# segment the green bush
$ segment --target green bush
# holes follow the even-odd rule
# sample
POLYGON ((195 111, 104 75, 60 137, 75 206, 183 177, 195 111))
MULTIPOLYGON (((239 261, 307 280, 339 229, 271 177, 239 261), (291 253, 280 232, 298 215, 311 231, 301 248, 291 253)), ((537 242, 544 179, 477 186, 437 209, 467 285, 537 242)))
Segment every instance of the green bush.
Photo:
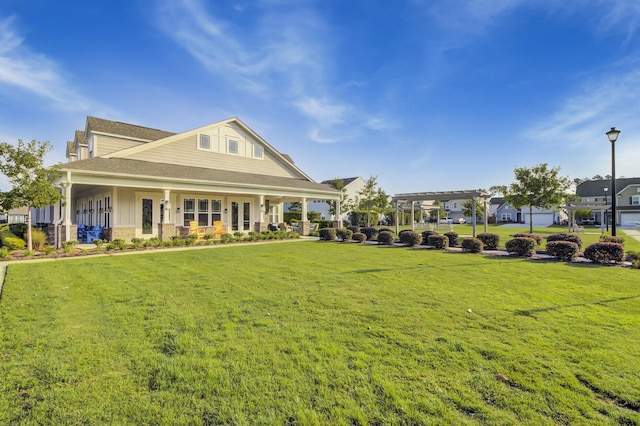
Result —
POLYGON ((367 239, 366 235, 362 233, 358 232, 357 232, 352 235, 352 240, 356 241, 360 243, 364 243, 367 239))
POLYGON ((378 233, 378 229, 371 227, 363 227, 360 229, 360 233, 362 233, 366 235, 368 241, 369 240, 370 241, 375 239, 378 233))
POLYGON ((582 240, 580 236, 576 234, 566 233, 559 233, 557 234, 553 234, 546 237, 547 243, 554 241, 568 241, 576 243, 581 250, 582 246, 582 240))
POLYGON ((422 241, 422 235, 414 231, 408 230, 400 233, 400 241, 410 247, 412 247, 416 245, 420 245, 422 241))
POLYGON ((318 223, 318 229, 331 228, 333 227, 333 221, 331 220, 315 220, 314 222, 318 223))
POLYGON ((45 247, 46 239, 46 233, 40 229, 32 229, 32 245, 34 250, 40 250, 45 247))
POLYGON ((536 246, 540 246, 544 237, 542 235, 533 233, 518 233, 513 235, 514 238, 531 238, 535 240, 536 244, 536 246))
POLYGON ((457 246, 458 244, 458 234, 455 232, 451 231, 444 234, 446 236, 449 238, 449 246, 457 246))
POLYGON ((123 239, 117 238, 119 239, 113 239, 109 245, 113 246, 113 248, 117 249, 122 250, 126 249, 128 245, 127 244, 125 240, 123 239))
POLYGON ((600 242, 609 242, 621 244, 624 244, 625 240, 624 238, 616 236, 613 236, 601 235, 599 239, 600 242))
POLYGON ((336 237, 336 228, 324 228, 319 230, 319 238, 322 240, 329 241, 333 241, 336 237))
POLYGON ((505 247, 506 251, 510 253, 519 256, 527 257, 531 257, 534 253, 536 245, 536 240, 532 238, 524 237, 517 237, 506 242, 505 247))
POLYGON ((421 235, 422 237, 422 243, 423 245, 427 245, 429 244, 428 240, 430 235, 437 235, 439 234, 435 231, 434 231, 426 230, 428 231, 423 231, 421 235))
POLYGON ((379 244, 389 245, 393 245, 394 241, 394 234, 391 232, 385 231, 381 231, 378 235, 377 239, 379 244))
POLYGON ((569 262, 574 260, 578 257, 579 251, 579 246, 575 242, 565 241, 552 241, 546 243, 546 251, 548 255, 555 257, 559 260, 569 262))
POLYGON ((428 245, 434 247, 432 248, 440 249, 444 249, 448 248, 449 244, 449 238, 444 235, 437 234, 433 234, 428 236, 428 245))
MULTIPOLYGON (((385 231, 388 232, 394 233, 394 230, 393 230, 389 228, 383 227, 378 229, 378 233, 385 231)), ((405 231, 400 231, 400 232, 404 232, 405 231)), ((406 231, 408 230, 404 230, 406 231)))
POLYGON ((622 244, 609 242, 601 242, 592 244, 585 249, 584 254, 585 258, 595 263, 621 263, 624 259, 624 248, 622 244))
POLYGON ((26 242, 22 239, 18 237, 12 232, 8 229, 6 229, 0 233, 0 241, 4 247, 5 247, 9 250, 20 250, 25 248, 26 242))
POLYGON ((351 240, 353 235, 353 231, 349 229, 341 228, 336 230, 336 236, 342 241, 346 241, 351 240))
POLYGON ((480 239, 476 238, 466 238, 462 240, 462 248, 463 252, 474 253, 478 253, 482 251, 484 247, 483 243, 480 239))
POLYGON ((356 233, 360 232, 360 228, 357 226, 347 226, 347 229, 352 231, 352 233, 356 233))
POLYGON ((9 231, 16 235, 19 238, 25 239, 27 230, 27 225, 24 223, 13 223, 8 225, 8 227, 9 231))
POLYGON ((499 240, 500 239, 499 235, 490 233, 482 233, 478 235, 477 234, 477 238, 481 240, 484 246, 484 249, 489 250, 495 250, 498 248, 499 240))
POLYGON ((370 215, 370 220, 371 221, 367 222, 368 217, 368 213, 365 211, 351 211, 348 215, 350 224, 356 226, 367 226, 367 223, 374 225, 379 222, 380 214, 372 211, 370 215))
POLYGON ((235 239, 233 235, 229 233, 224 233, 226 234, 221 235, 220 241, 222 242, 220 243, 228 243, 234 241, 235 239))
POLYGON ((12 255, 7 247, 1 247, 0 250, 0 259, 6 259, 10 257, 12 255))

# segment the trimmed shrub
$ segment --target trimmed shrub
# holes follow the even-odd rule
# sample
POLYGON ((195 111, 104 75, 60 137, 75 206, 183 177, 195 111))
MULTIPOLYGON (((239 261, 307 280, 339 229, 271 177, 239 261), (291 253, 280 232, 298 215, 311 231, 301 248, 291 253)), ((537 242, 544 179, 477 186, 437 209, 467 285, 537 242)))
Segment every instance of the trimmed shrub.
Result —
POLYGON ((579 247, 576 243, 568 241, 551 241, 546 244, 546 250, 548 255, 555 257, 559 260, 569 262, 574 260, 578 257, 579 251, 579 247))
POLYGON ((559 233, 557 234, 553 234, 546 237, 548 243, 554 241, 568 241, 576 243, 581 250, 582 246, 582 241, 581 237, 576 234, 564 233, 559 233))
POLYGON ((345 229, 351 230, 353 234, 354 233, 360 232, 360 228, 357 226, 347 226, 347 228, 345 229))
POLYGON ((543 236, 539 234, 531 233, 518 233, 513 235, 514 238, 531 238, 535 240, 536 244, 536 246, 540 246, 542 242, 543 238, 543 236))
POLYGON ((500 239, 499 235, 490 233, 482 233, 478 235, 477 234, 477 238, 481 240, 484 246, 484 249, 489 250, 495 250, 498 248, 499 240, 500 239))
POLYGON ((352 235, 352 240, 356 241, 360 243, 364 243, 367 239, 366 235, 362 233, 358 232, 357 232, 352 235))
POLYGON ((506 251, 517 256, 530 257, 532 256, 535 250, 536 244, 536 240, 532 238, 524 237, 517 237, 513 239, 506 242, 505 247, 506 251))
POLYGON ((318 223, 318 229, 331 228, 333 227, 333 221, 331 220, 316 220, 315 223, 318 223))
MULTIPOLYGON (((391 229, 387 228, 379 228, 378 230, 378 234, 379 233, 384 231, 393 233, 395 232, 391 229)), ((404 231, 399 231, 402 232, 404 231)))
POLYGON ((432 248, 440 249, 444 249, 448 248, 449 244, 449 238, 444 235, 437 234, 433 234, 428 237, 428 245, 434 247, 432 248))
POLYGON ((25 239, 27 230, 27 224, 25 223, 13 223, 8 225, 8 227, 9 231, 16 235, 18 238, 25 239))
POLYGON ((422 241, 422 237, 421 234, 411 230, 407 230, 400 233, 400 241, 410 247, 412 247, 416 245, 420 245, 422 241))
POLYGON ((319 236, 321 240, 329 241, 333 241, 336 237, 336 228, 324 228, 319 230, 319 236))
POLYGON ((462 248, 464 252, 473 253, 477 253, 481 252, 484 248, 484 244, 483 243, 480 239, 476 238, 466 238, 462 240, 462 248))
POLYGON ((451 231, 444 234, 446 236, 449 238, 449 246, 457 246, 458 244, 458 234, 455 232, 451 231))
POLYGON ((427 231, 423 231, 421 235, 422 235, 422 243, 423 245, 427 245, 429 244, 428 242, 429 236, 434 235, 439 235, 436 231, 432 231, 428 230, 427 231))
POLYGON ((6 259, 12 256, 11 255, 11 254, 7 247, 1 247, 0 250, 0 259, 6 259))
POLYGON ((26 242, 22 239, 16 236, 14 233, 7 229, 3 231, 0 235, 0 240, 3 246, 10 250, 20 250, 25 248, 26 242))
POLYGON ((349 229, 341 228, 336 230, 336 235, 339 239, 343 241, 347 241, 352 239, 353 231, 349 229))
POLYGON ((584 253, 584 257, 595 263, 621 263, 624 259, 624 248, 621 244, 609 242, 601 242, 592 244, 585 249, 584 253))
POLYGON ((394 241, 394 234, 391 232, 385 231, 381 231, 378 235, 377 239, 379 244, 389 245, 393 245, 394 241))
POLYGON ((621 244, 624 244, 625 239, 621 237, 615 236, 616 237, 613 236, 601 235, 599 239, 601 243, 602 242, 609 242, 621 244))
POLYGON ((378 229, 371 227, 363 227, 360 229, 360 233, 363 233, 369 241, 375 239, 378 233, 378 229))

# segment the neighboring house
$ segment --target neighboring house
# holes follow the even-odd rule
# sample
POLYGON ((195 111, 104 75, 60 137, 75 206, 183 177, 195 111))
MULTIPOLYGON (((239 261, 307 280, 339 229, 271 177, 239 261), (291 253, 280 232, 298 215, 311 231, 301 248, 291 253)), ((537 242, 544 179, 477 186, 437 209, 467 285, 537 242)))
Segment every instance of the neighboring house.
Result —
POLYGON ((498 213, 498 209, 504 202, 504 198, 502 197, 493 197, 490 199, 489 206, 489 217, 490 221, 498 222, 499 221, 497 213, 498 213))
MULTIPOLYGON (((616 208, 617 224, 622 226, 631 224, 640 220, 640 178, 622 178, 616 179, 616 191, 617 195, 616 208)), ((611 186, 611 180, 593 180, 583 182, 576 187, 576 194, 585 202, 599 202, 606 201, 607 205, 611 206, 612 201, 611 186)), ((600 212, 594 211, 595 220, 601 222, 600 212)))
MULTIPOLYGON (((528 207, 517 209, 503 201, 496 209, 496 217, 497 223, 506 223, 511 222, 515 223, 530 224, 530 213, 528 207)), ((566 219, 566 215, 563 211, 556 207, 547 209, 542 209, 534 207, 532 210, 533 222, 534 226, 544 227, 561 222, 566 219)))
POLYGON ((465 216, 463 212, 463 203, 467 200, 461 199, 452 200, 442 202, 445 212, 446 212, 446 216, 452 219, 455 224, 461 219, 465 219, 465 216))
MULTIPOLYGON (((61 175, 56 181, 66 199, 65 206, 54 206, 38 211, 36 223, 62 224, 62 240, 76 240, 77 224, 105 227, 103 236, 108 239, 121 238, 125 239, 158 237, 164 240, 175 235, 188 235, 190 221, 196 221, 200 227, 212 229, 214 222, 221 222, 228 232, 264 231, 272 223, 281 223, 284 202, 300 201, 306 210, 307 201, 339 199, 339 191, 314 181, 294 164, 288 156, 279 152, 236 117, 180 133, 175 133, 87 116, 85 131, 76 131, 74 141, 67 143, 67 163, 60 165, 61 175)), ((309 224, 301 223, 300 232, 306 232, 309 224)))
POLYGON ((0 215, 0 223, 10 223, 8 224, 17 223, 27 223, 27 214, 28 210, 26 206, 21 208, 15 209, 10 210, 7 214, 0 215))
MULTIPOLYGON (((358 193, 362 191, 366 183, 365 180, 360 177, 352 177, 350 178, 339 178, 327 180, 320 183, 330 185, 335 179, 340 179, 343 181, 345 190, 345 199, 351 199, 355 205, 359 202, 359 197, 358 193)), ((308 202, 307 211, 315 211, 320 213, 323 220, 336 220, 336 218, 329 213, 329 204, 324 200, 316 200, 308 202)), ((348 218, 348 212, 341 212, 340 222, 342 222, 348 218)), ((288 212, 290 207, 290 202, 285 205, 285 211, 288 212)))

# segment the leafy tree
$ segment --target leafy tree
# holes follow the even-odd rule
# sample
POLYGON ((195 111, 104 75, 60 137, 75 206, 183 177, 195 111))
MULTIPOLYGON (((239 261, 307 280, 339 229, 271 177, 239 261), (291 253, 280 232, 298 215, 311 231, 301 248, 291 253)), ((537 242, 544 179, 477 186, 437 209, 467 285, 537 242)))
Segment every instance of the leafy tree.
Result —
POLYGON ((439 200, 435 200, 432 204, 432 207, 429 211, 429 215, 430 221, 437 221, 438 217, 446 217, 446 212, 444 206, 439 200))
POLYGON ((588 209, 578 209, 580 210, 575 210, 575 219, 578 220, 589 220, 593 218, 593 214, 592 210, 588 209))
POLYGON ((533 208, 548 208, 562 204, 568 196, 568 190, 571 182, 568 178, 559 176, 560 167, 554 167, 550 169, 546 163, 543 163, 530 168, 523 167, 514 169, 516 181, 508 186, 499 187, 507 203, 516 208, 529 207, 530 225, 530 232, 533 233, 533 208))
MULTIPOLYGON (((354 203, 352 199, 347 198, 346 193, 346 188, 343 179, 337 178, 330 181, 329 184, 332 187, 341 191, 341 198, 339 202, 340 211, 341 215, 347 213, 353 209, 354 203)), ((336 201, 329 201, 329 212, 332 216, 336 216, 336 201)), ((336 217, 336 220, 340 220, 341 219, 336 217)))
POLYGON ((603 180, 603 177, 601 175, 597 174, 595 175, 590 179, 593 180, 603 180))
POLYGON ((63 197, 57 190, 52 181, 58 174, 58 166, 44 168, 44 155, 52 148, 49 142, 32 141, 28 143, 18 140, 18 144, 14 145, 4 142, 0 144, 0 170, 7 178, 12 186, 11 191, 0 193, 0 205, 6 211, 16 208, 27 207, 27 249, 32 251, 31 218, 31 208, 41 208, 61 202, 63 197))
MULTIPOLYGON (((472 208, 473 208, 472 199, 467 199, 462 202, 462 211, 465 217, 472 217, 473 213, 472 208)), ((484 207, 479 200, 475 200, 476 219, 481 220, 484 216, 484 207)))
POLYGON ((300 202, 291 202, 289 206, 289 211, 292 212, 301 212, 302 210, 302 203, 300 202))
POLYGON ((386 213, 389 209, 388 195, 377 185, 377 176, 372 176, 365 182, 365 186, 358 193, 360 200, 358 206, 359 209, 367 212, 367 226, 371 226, 371 212, 386 213))

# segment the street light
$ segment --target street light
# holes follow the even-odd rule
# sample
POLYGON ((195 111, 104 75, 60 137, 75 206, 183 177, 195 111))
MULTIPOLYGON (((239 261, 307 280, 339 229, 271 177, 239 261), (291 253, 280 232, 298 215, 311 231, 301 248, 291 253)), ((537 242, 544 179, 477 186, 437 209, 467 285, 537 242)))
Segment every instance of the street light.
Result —
POLYGON ((609 229, 609 224, 608 217, 608 213, 606 208, 608 204, 607 195, 608 191, 608 187, 604 187, 605 197, 604 199, 605 203, 605 211, 604 218, 606 226, 606 230, 608 233, 609 229))
POLYGON ((619 135, 620 131, 615 129, 613 126, 610 131, 606 132, 607 137, 611 143, 612 155, 611 154, 612 164, 611 189, 612 191, 612 224, 611 228, 612 232, 611 236, 616 236, 616 227, 617 223, 616 208, 616 193, 615 170, 615 143, 619 135))

